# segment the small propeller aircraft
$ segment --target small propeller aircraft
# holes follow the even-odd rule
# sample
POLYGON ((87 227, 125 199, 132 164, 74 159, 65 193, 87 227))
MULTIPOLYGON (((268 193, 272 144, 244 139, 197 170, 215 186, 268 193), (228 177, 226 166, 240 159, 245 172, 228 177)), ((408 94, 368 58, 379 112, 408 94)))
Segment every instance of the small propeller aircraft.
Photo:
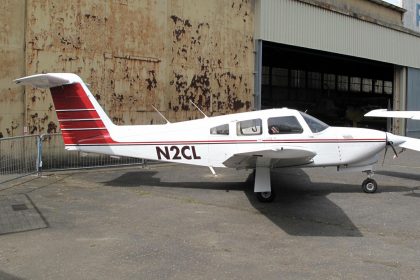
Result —
POLYGON ((247 112, 213 117, 205 117, 201 119, 158 125, 136 125, 116 126, 109 118, 80 77, 70 73, 51 73, 29 76, 14 80, 18 84, 50 89, 66 149, 79 151, 140 158, 169 162, 206 166, 214 172, 214 167, 222 167, 255 170, 254 191, 261 202, 271 202, 274 198, 270 178, 270 170, 285 167, 320 167, 335 166, 338 171, 358 171, 365 172, 368 178, 362 182, 362 190, 367 193, 374 193, 377 189, 377 184, 373 177, 373 166, 378 160, 380 152, 390 146, 395 151, 394 145, 401 147, 420 151, 420 140, 396 135, 372 129, 331 127, 319 120, 303 112, 286 108, 247 112))

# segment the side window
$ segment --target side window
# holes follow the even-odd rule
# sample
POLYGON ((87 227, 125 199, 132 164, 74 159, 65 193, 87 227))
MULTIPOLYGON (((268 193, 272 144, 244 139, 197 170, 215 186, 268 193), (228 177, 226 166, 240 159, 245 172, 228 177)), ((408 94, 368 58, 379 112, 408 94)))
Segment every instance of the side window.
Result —
POLYGON ((269 134, 295 134, 302 133, 303 129, 296 118, 297 117, 291 116, 286 116, 282 117, 268 118, 268 130, 269 134))
POLYGON ((237 134, 238 136, 249 135, 261 135, 262 133, 262 120, 260 119, 253 119, 251 120, 241 121, 237 123, 237 134))
POLYGON ((228 124, 224 124, 222 125, 221 125, 214 127, 210 129, 210 134, 215 135, 229 135, 229 126, 228 124))

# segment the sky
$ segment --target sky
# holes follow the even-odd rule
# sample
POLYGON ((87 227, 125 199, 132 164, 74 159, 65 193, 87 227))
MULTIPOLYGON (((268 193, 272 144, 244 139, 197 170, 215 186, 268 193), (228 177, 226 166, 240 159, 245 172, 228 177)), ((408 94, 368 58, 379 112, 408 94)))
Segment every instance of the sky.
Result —
POLYGON ((401 0, 383 0, 383 1, 393 4, 397 6, 400 6, 401 8, 401 0))

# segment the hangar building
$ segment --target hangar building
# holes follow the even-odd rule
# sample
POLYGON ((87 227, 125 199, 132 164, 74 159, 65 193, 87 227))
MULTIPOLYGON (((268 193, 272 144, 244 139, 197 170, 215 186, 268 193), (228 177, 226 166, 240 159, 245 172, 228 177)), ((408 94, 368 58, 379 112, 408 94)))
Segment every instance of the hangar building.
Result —
POLYGON ((200 113, 188 101, 193 101, 209 115, 214 115, 276 107, 288 107, 303 110, 333 125, 369 127, 420 136, 420 124, 397 120, 393 122, 381 119, 363 119, 365 111, 377 108, 406 109, 420 109, 420 0, 403 0, 402 8, 380 0, 225 0, 207 1, 179 0, 163 1, 141 0, 73 0, 64 2, 54 0, 2 1, 0 12, 0 62, 3 66, 0 70, 0 137, 60 132, 49 94, 43 91, 15 86, 11 81, 17 77, 44 72, 76 72, 89 84, 92 91, 113 120, 119 124, 142 124, 163 122, 152 108, 152 104, 173 122, 200 117, 200 113))
MULTIPOLYGON (((420 34, 403 26, 402 19, 407 10, 381 1, 374 0, 368 1, 276 1, 258 1, 256 8, 256 38, 257 49, 256 72, 262 74, 255 83, 256 93, 255 104, 261 108, 283 106, 306 110, 333 125, 369 127, 380 129, 387 129, 387 121, 382 119, 363 118, 363 114, 372 109, 385 108, 400 110, 420 108, 419 98, 420 92, 420 34)), ((400 133, 405 133, 404 122, 395 121, 394 129, 400 133)), ((408 134, 416 133, 418 127, 414 124, 408 134)))

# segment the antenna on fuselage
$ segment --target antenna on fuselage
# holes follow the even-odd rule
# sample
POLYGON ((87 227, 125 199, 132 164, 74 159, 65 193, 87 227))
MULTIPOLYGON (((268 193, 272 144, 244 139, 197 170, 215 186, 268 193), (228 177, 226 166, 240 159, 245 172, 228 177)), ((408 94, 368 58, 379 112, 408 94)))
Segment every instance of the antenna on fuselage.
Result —
POLYGON ((168 123, 170 123, 170 121, 161 113, 160 113, 154 105, 151 105, 156 112, 168 123))
POLYGON ((209 118, 208 117, 195 103, 190 100, 189 100, 192 105, 194 105, 194 106, 199 112, 203 114, 205 118, 209 118))

